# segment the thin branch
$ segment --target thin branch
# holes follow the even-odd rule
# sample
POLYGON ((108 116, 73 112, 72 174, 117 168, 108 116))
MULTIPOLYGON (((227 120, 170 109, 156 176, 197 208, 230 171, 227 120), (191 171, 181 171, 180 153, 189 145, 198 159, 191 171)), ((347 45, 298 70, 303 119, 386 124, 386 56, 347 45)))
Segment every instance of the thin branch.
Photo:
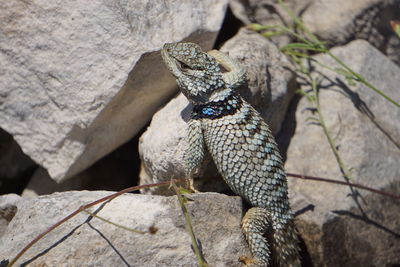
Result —
MULTIPOLYGON (((29 249, 36 243, 46 235, 53 230, 64 223, 71 218, 75 216, 84 210, 96 205, 107 200, 111 200, 122 194, 130 192, 139 190, 144 188, 148 188, 158 186, 169 185, 173 180, 167 181, 154 184, 150 184, 130 187, 123 190, 97 200, 87 204, 80 207, 76 210, 56 223, 40 234, 24 247, 16 256, 7 266, 9 267, 13 266, 18 259, 29 249)), ((183 179, 177 179, 174 181, 180 181, 183 179)))
POLYGON ((383 97, 388 101, 397 107, 400 107, 400 104, 395 101, 387 95, 367 81, 363 76, 358 73, 357 73, 354 71, 344 63, 344 62, 334 55, 329 51, 325 52, 332 58, 340 65, 353 75, 357 80, 359 82, 363 84, 371 89, 376 93, 383 97))
POLYGON ((119 228, 121 228, 134 233, 143 234, 148 233, 148 231, 142 231, 134 229, 128 227, 111 221, 95 214, 87 210, 83 210, 83 211, 91 216, 103 221, 110 224, 115 226, 119 228))
POLYGON ((331 135, 327 126, 326 125, 322 112, 319 99, 319 93, 315 79, 313 79, 309 74, 309 78, 311 81, 312 90, 313 90, 315 98, 314 99, 320 125, 322 128, 332 151, 339 166, 341 172, 346 181, 352 180, 349 172, 347 168, 342 160, 338 151, 336 147, 337 147, 331 135))
POLYGON ((342 181, 326 178, 312 176, 289 173, 285 173, 287 174, 287 176, 308 180, 312 180, 316 181, 332 183, 342 185, 349 185, 353 187, 365 190, 372 192, 389 197, 396 199, 400 199, 400 195, 380 190, 369 187, 366 186, 361 184, 342 181))

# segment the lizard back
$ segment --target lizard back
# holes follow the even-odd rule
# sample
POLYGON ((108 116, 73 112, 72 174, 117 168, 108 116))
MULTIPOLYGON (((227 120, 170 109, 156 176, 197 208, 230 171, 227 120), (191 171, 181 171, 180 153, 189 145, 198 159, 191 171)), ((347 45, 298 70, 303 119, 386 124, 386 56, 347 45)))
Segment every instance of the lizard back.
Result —
POLYGON ((270 211, 273 217, 274 228, 279 228, 279 224, 286 224, 292 217, 287 196, 286 176, 283 170, 283 163, 274 138, 268 126, 257 111, 237 94, 232 92, 224 99, 195 107, 193 113, 193 119, 200 119, 206 146, 224 180, 234 192, 246 199, 252 206, 261 207, 270 211))

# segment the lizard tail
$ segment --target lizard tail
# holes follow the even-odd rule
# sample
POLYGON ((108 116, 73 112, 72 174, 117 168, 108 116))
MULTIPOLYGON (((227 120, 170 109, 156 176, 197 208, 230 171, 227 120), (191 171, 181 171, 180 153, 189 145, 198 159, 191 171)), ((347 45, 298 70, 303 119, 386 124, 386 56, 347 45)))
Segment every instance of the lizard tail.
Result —
POLYGON ((286 226, 280 229, 276 229, 273 234, 274 237, 273 240, 274 243, 272 247, 273 250, 274 260, 277 266, 300 267, 301 265, 299 253, 299 243, 296 230, 294 226, 294 222, 290 221, 286 226))

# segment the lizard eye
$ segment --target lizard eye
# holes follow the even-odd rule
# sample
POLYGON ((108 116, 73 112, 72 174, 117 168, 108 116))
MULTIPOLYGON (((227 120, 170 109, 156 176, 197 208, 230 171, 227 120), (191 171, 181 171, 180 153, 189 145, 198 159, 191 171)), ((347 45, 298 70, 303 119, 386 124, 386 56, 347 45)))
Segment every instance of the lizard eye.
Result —
POLYGON ((178 60, 180 67, 180 69, 185 72, 196 71, 203 71, 203 69, 199 66, 195 66, 197 65, 190 66, 183 62, 179 61, 178 60))
POLYGON ((180 68, 185 71, 192 69, 191 68, 191 67, 186 64, 182 62, 180 62, 180 68))

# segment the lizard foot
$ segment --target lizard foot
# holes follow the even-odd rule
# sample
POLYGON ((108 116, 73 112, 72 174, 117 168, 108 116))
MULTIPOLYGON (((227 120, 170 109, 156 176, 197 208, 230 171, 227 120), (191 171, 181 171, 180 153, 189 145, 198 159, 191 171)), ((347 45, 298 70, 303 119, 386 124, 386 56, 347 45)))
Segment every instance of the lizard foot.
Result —
POLYGON ((241 256, 239 259, 240 262, 244 264, 245 267, 266 267, 269 265, 266 265, 252 258, 245 256, 241 256))
POLYGON ((194 179, 192 178, 186 178, 185 181, 185 185, 186 189, 193 193, 199 193, 200 191, 199 192, 196 188, 195 190, 194 183, 194 179))

